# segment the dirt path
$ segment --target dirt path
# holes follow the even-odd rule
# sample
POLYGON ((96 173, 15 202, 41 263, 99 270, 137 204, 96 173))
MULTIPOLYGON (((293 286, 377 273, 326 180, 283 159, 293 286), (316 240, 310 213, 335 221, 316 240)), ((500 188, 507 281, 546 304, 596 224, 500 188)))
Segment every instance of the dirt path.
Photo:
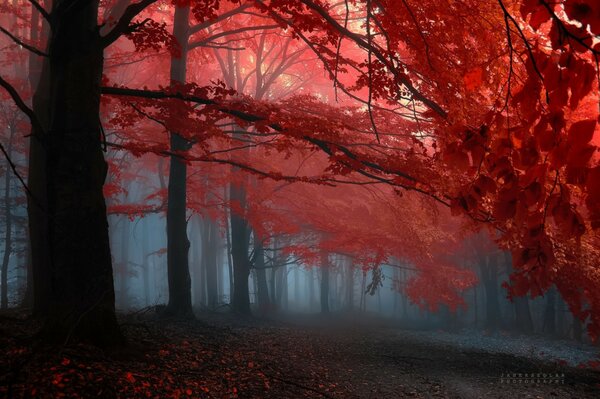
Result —
POLYGON ((377 325, 358 325, 345 321, 294 325, 284 322, 241 320, 230 316, 204 315, 204 321, 190 322, 170 322, 152 319, 125 322, 124 327, 135 348, 128 353, 105 354, 93 348, 82 346, 68 346, 59 352, 37 348, 33 350, 27 338, 31 328, 27 321, 0 322, 0 347, 7 355, 0 359, 0 397, 72 397, 135 398, 139 397, 174 398, 399 398, 600 398, 600 373, 504 354, 494 354, 461 349, 451 345, 420 338, 414 333, 377 325), (525 383, 525 375, 545 373, 547 381, 525 383), (522 374, 520 378, 501 379, 507 374, 522 374))
MULTIPOLYGON (((416 340, 413 333, 378 327, 369 328, 365 327, 341 326, 337 328, 311 328, 293 329, 281 328, 275 336, 286 337, 269 344, 268 334, 274 330, 259 328, 251 334, 258 337, 267 334, 260 342, 260 353, 276 353, 291 359, 298 376, 302 375, 301 370, 309 370, 316 364, 320 365, 323 387, 335 385, 331 392, 333 397, 348 398, 397 398, 401 397, 434 398, 600 398, 600 373, 580 370, 562 365, 508 355, 462 350, 445 344, 416 340)), ((280 371, 290 366, 286 363, 278 361, 280 371)), ((318 377, 312 380, 312 386, 319 381, 318 377)))

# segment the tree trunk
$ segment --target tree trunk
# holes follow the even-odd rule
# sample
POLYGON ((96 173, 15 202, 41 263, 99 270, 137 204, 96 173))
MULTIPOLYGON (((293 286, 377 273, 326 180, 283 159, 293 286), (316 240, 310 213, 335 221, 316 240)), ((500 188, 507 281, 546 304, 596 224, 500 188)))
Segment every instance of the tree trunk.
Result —
MULTIPOLYGON (((227 261, 228 272, 229 280, 229 303, 232 303, 233 294, 234 290, 234 275, 233 271, 232 250, 231 244, 230 223, 230 218, 226 209, 225 211, 225 230, 226 244, 225 253, 227 261)), ((226 185, 224 189, 224 193, 225 201, 227 202, 229 198, 228 193, 228 188, 226 185)))
MULTIPOLYGON (((167 226, 167 261, 169 296, 169 301, 165 312, 169 315, 181 317, 193 317, 191 298, 191 279, 189 270, 188 253, 190 245, 187 235, 186 200, 187 167, 185 162, 178 157, 171 155, 168 189, 167 226)), ((173 35, 181 46, 181 54, 180 58, 171 57, 171 84, 181 84, 186 82, 187 45, 189 34, 189 15, 190 11, 189 7, 175 7, 173 35)), ((175 153, 189 150, 189 143, 176 132, 170 132, 170 150, 175 153)))
POLYGON ((500 318, 500 307, 498 297, 498 268, 497 262, 498 260, 496 254, 491 254, 480 261, 480 265, 483 283, 484 283, 486 306, 486 315, 485 328, 493 331, 498 330, 500 318))
POLYGON ((321 313, 327 314, 330 311, 329 306, 329 257, 327 253, 323 251, 321 255, 321 286, 320 295, 321 313))
MULTIPOLYGON (((231 239, 234 280, 234 290, 232 298, 232 308, 235 312, 248 315, 250 314, 249 287, 250 262, 248 258, 249 240, 249 229, 244 216, 232 210, 230 213, 231 227, 231 239)), ((232 203, 236 203, 242 213, 246 206, 246 192, 243 184, 233 182, 230 186, 230 199, 232 203)))
MULTIPOLYGON (((55 24, 49 42, 49 88, 43 84, 38 85, 38 92, 49 89, 49 110, 40 114, 51 121, 45 141, 32 140, 31 162, 33 166, 35 194, 47 192, 47 228, 36 215, 30 224, 32 243, 47 240, 49 246, 48 269, 37 274, 36 281, 49 275, 49 296, 44 298, 48 303, 48 315, 41 337, 62 343, 74 338, 91 341, 98 345, 109 346, 124 342, 115 315, 113 276, 105 201, 102 188, 108 171, 102 152, 99 116, 100 86, 103 69, 103 48, 97 26, 98 1, 89 1, 72 8, 68 0, 56 0, 52 9, 61 8, 60 12, 55 12, 55 24), (45 166, 47 185, 39 175, 41 161, 45 166), (39 144, 35 152, 33 143, 39 144)), ((31 246, 38 260, 45 250, 31 246)))
MULTIPOLYGON (((533 320, 531 314, 528 296, 522 297, 515 297, 513 298, 515 313, 515 326, 517 330, 523 333, 528 334, 532 334, 534 329, 533 328, 533 320)), ((509 252, 505 252, 505 256, 506 270, 508 277, 513 272, 512 265, 512 260, 509 252)))
POLYGON ((29 241, 29 235, 27 230, 26 235, 25 261, 26 275, 26 289, 22 300, 20 306, 24 309, 28 310, 32 309, 33 305, 34 298, 33 285, 33 274, 31 260, 31 249, 29 241))
POLYGON ((583 329, 581 320, 577 317, 573 315, 572 323, 573 335, 573 339, 574 339, 578 342, 582 342, 582 335, 583 329))
MULTIPOLYGON (((26 260, 27 277, 26 284, 27 284, 25 294, 21 303, 21 306, 26 309, 33 309, 34 303, 34 288, 33 271, 31 251, 31 241, 29 231, 27 231, 26 242, 27 251, 26 260)), ((41 74, 43 64, 41 58, 30 51, 28 63, 28 72, 29 88, 31 92, 35 93, 41 74)), ((38 43, 43 36, 44 40, 47 38, 47 23, 42 17, 42 22, 44 26, 44 30, 40 32, 40 14, 32 4, 31 11, 30 32, 29 36, 32 43, 38 43)))
MULTIPOLYGON (((5 236, 3 260, 2 264, 0 289, 1 293, 0 306, 1 309, 8 309, 8 268, 12 251, 12 228, 11 205, 11 175, 9 162, 7 157, 4 180, 4 208, 5 230, 5 236)), ((9 128, 9 138, 7 150, 8 156, 10 159, 12 152, 13 133, 14 129, 12 125, 9 128)))
POLYGON ((199 215, 195 215, 192 217, 195 222, 192 237, 196 236, 193 240, 193 245, 191 246, 192 254, 193 283, 192 285, 194 306, 201 308, 206 306, 206 285, 204 257, 202 256, 204 249, 208 246, 207 241, 207 235, 204 230, 204 225, 199 215))
POLYGON ((254 238, 254 253, 255 261, 254 263, 256 272, 258 304, 260 311, 264 313, 269 311, 271 307, 267 280, 266 275, 266 269, 263 243, 261 238, 257 236, 255 231, 254 238))
POLYGON ((352 311, 354 308, 354 266, 351 258, 347 257, 345 258, 346 280, 346 302, 345 306, 347 311, 352 311))
POLYGON ((129 227, 129 221, 127 217, 123 216, 121 219, 122 225, 120 245, 121 246, 119 267, 118 272, 119 279, 118 298, 118 304, 120 309, 127 309, 129 305, 128 294, 128 282, 129 260, 129 240, 130 236, 129 227))
POLYGON ((206 248, 203 247, 202 255, 204 260, 206 275, 207 302, 209 309, 214 310, 218 303, 218 290, 217 267, 217 256, 218 234, 218 225, 207 217, 205 216, 203 233, 207 235, 206 244, 206 248))
MULTIPOLYGON (((50 123, 50 88, 51 74, 50 59, 42 58, 30 53, 29 64, 29 85, 34 94, 32 100, 32 108, 44 130, 42 132, 33 125, 29 146, 28 169, 28 186, 32 195, 27 197, 27 203, 29 234, 31 282, 32 312, 34 316, 41 317, 46 316, 49 309, 52 292, 51 282, 52 278, 50 263, 50 253, 48 235, 49 231, 48 220, 47 183, 46 168, 47 164, 46 153, 43 142, 50 123)), ((47 21, 42 17, 42 28, 38 35, 37 27, 38 11, 32 11, 32 20, 31 39, 43 42, 48 41, 49 30, 47 21)), ((50 50, 50 42, 46 46, 50 50)))
POLYGON ((546 303, 544 312, 543 327, 543 332, 544 332, 550 335, 556 335, 556 289, 553 285, 546 294, 546 303))
POLYGON ((142 222, 142 242, 141 246, 143 283, 144 300, 145 306, 149 306, 151 302, 150 295, 150 271, 149 248, 149 234, 148 219, 144 218, 142 222))

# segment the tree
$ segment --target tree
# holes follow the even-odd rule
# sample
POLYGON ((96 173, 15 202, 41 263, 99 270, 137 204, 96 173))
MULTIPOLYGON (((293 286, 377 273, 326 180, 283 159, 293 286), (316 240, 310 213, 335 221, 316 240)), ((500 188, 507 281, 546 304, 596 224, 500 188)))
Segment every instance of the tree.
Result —
MULTIPOLYGON (((169 143, 140 140, 124 146, 132 152, 174 156, 186 162, 229 165, 278 182, 329 185, 385 185, 389 193, 415 193, 449 209, 470 227, 488 225, 501 248, 512 252, 513 272, 508 285, 511 295, 540 295, 554 284, 576 316, 588 322, 589 331, 593 336, 600 331, 600 298, 596 290, 600 191, 598 183, 596 67, 598 24, 596 4, 588 0, 491 2, 422 2, 385 0, 331 3, 319 0, 254 1, 261 16, 268 18, 308 47, 320 61, 326 77, 333 82, 330 92, 265 101, 245 97, 218 83, 147 88, 101 86, 103 49, 126 32, 139 49, 168 46, 172 39, 159 22, 130 23, 151 1, 130 5, 107 34, 83 34, 96 27, 97 2, 70 9, 68 0, 53 4, 46 70, 47 104, 36 118, 5 79, 0 82, 32 120, 46 148, 46 177, 37 182, 49 195, 41 200, 49 209, 50 259, 58 274, 51 279, 68 296, 54 300, 63 313, 71 313, 74 301, 82 305, 67 325, 95 325, 87 308, 107 317, 106 326, 115 326, 110 303, 100 292, 112 297, 110 261, 101 188, 104 177, 98 111, 100 93, 122 100, 111 102, 123 125, 131 127, 141 120, 140 110, 181 135, 202 125, 202 134, 187 136, 198 140, 194 149, 174 152, 169 143), (250 159, 222 155, 233 147, 230 135, 217 127, 227 121, 246 129, 247 146, 262 146, 250 159), (102 281, 89 287, 93 295, 81 302, 74 281, 57 281, 60 274, 74 269, 92 249, 102 251, 85 273, 77 270, 69 280, 102 281), (301 166, 308 155, 318 158, 308 169, 301 166), (66 73, 76 77, 77 88, 66 79, 66 73), (122 111, 134 100, 137 110, 122 111), (91 248, 90 236, 102 237, 91 248), (91 220, 84 228, 76 220, 91 220), (84 181, 85 190, 74 191, 84 181)), ((459 292, 472 284, 472 273, 461 269, 437 250, 423 257, 405 234, 382 220, 385 230, 398 235, 391 240, 369 231, 365 240, 375 248, 357 263, 377 265, 390 254, 388 248, 394 241, 403 243, 404 258, 414 259, 420 274, 410 281, 407 291, 416 301, 426 300, 430 306, 461 304, 459 292), (459 276, 449 282, 447 275, 459 276)), ((243 259, 238 277, 247 281, 250 226, 257 231, 261 223, 237 222, 235 235, 245 240, 231 249, 243 259)), ((203 20, 218 18, 219 6, 211 2, 176 2, 203 20)), ((344 233, 322 242, 311 241, 333 252, 333 244, 356 254, 361 246, 344 233)), ((310 217, 311 234, 341 230, 328 214, 327 224, 310 217)), ((421 228, 431 220, 426 212, 416 219, 397 210, 393 216, 421 228)), ((425 227, 423 237, 432 242, 457 244, 454 240, 425 227)), ((230 198, 243 209, 254 206, 239 189, 230 198)), ((297 248, 308 259, 311 255, 307 248, 297 248)), ((379 218, 383 208, 368 209, 379 218)), ((252 210, 240 213, 248 220, 252 210)), ((444 226, 446 234, 457 227, 444 226)), ((340 207, 357 211, 343 202, 340 207)))
POLYGON ((60 342, 73 338, 87 339, 102 345, 111 345, 123 342, 115 316, 113 280, 106 211, 102 189, 107 169, 102 153, 99 112, 104 48, 128 30, 131 19, 152 1, 147 1, 133 5, 108 35, 101 38, 97 24, 99 1, 90 1, 76 7, 71 0, 53 1, 50 13, 36 6, 51 26, 46 53, 37 51, 46 58, 37 91, 47 99, 34 113, 23 101, 11 85, 2 78, 0 82, 31 120, 34 127, 32 139, 40 145, 41 153, 30 153, 30 162, 37 162, 36 171, 43 167, 47 174, 39 180, 31 198, 47 214, 43 223, 30 225, 31 237, 45 237, 49 245, 49 256, 43 271, 34 269, 34 273, 49 277, 48 296, 35 300, 44 300, 49 304, 46 310, 45 337, 60 342), (48 197, 35 196, 41 192, 46 192, 48 197))

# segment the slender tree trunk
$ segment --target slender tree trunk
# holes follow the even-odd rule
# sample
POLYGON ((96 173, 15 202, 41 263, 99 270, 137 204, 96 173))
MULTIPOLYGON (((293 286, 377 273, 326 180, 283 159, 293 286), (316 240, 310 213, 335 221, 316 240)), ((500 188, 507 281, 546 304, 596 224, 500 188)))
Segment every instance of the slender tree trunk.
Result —
POLYGON ((289 269, 287 265, 281 267, 280 271, 281 279, 280 288, 281 286, 281 306, 284 311, 289 311, 289 278, 288 280, 289 273, 289 269))
MULTIPOLYGON (((230 213, 232 254, 234 278, 234 288, 232 300, 232 308, 235 312, 248 315, 252 312, 250 310, 249 291, 249 283, 250 263, 248 258, 249 240, 249 229, 244 216, 232 210, 230 213)), ((236 184, 232 183, 230 186, 230 200, 239 207, 239 212, 244 212, 246 205, 246 192, 243 184, 238 183, 236 184)))
POLYGON ((543 332, 544 332, 550 335, 556 335, 556 289, 553 285, 546 293, 546 303, 544 311, 543 328, 543 332))
POLYGON ((122 225, 120 245, 121 246, 119 267, 118 272, 119 279, 118 302, 120 309, 127 309, 129 305, 128 302, 128 282, 129 260, 129 240, 130 236, 129 231, 129 222, 127 217, 123 216, 121 219, 122 225))
POLYGON ((574 316, 573 315, 572 323, 573 335, 573 339, 574 339, 578 342, 582 342, 582 336, 583 330, 582 323, 580 319, 574 316))
POLYGON ((206 248, 203 248, 203 257, 205 260, 207 299, 208 307, 214 310, 218 303, 218 290, 217 265, 218 225, 207 217, 204 218, 204 231, 207 236, 206 244, 206 248))
MULTIPOLYGON (((181 317, 193 317, 191 298, 191 279, 189 269, 188 253, 190 245, 187 235, 186 203, 187 169, 186 163, 178 157, 171 155, 168 189, 167 226, 167 262, 169 293, 169 300, 165 313, 181 317)), ((187 67, 187 56, 189 33, 189 7, 180 7, 176 6, 175 10, 173 34, 181 48, 181 57, 171 57, 171 83, 175 85, 185 83, 187 67)), ((170 150, 175 153, 189 150, 189 143, 176 132, 170 132, 170 150)))
POLYGON ((484 284, 486 305, 486 315, 485 328, 493 331, 498 330, 500 318, 500 307, 498 297, 498 278, 497 257, 494 253, 480 260, 480 266, 482 278, 484 284))
POLYGON ((255 232, 254 237, 254 253, 255 261, 254 263, 256 272, 258 304, 261 312, 267 312, 270 310, 271 306, 268 289, 268 285, 266 275, 266 268, 264 254, 264 249, 262 239, 255 232))
POLYGON ((150 295, 150 275, 149 248, 149 232, 148 219, 144 218, 142 226, 142 242, 141 246, 143 283, 144 301, 145 305, 149 306, 151 302, 150 295))
MULTIPOLYGON (((230 226, 230 218, 227 210, 225 210, 226 214, 225 226, 226 248, 227 265, 228 269, 229 283, 229 302, 231 305, 233 300, 234 284, 234 275, 233 270, 232 251, 231 241, 230 226)), ((224 190, 224 195, 227 202, 229 198, 227 186, 224 190)))
POLYGON ((314 267, 311 267, 308 271, 308 301, 309 311, 311 312, 313 311, 315 306, 314 305, 315 299, 314 301, 315 293, 315 286, 314 282, 315 278, 314 273, 314 267))
POLYGON ((563 338, 565 337, 565 323, 566 319, 565 315, 567 306, 559 292, 556 299, 556 333, 558 337, 563 338))
POLYGON ((347 257, 345 258, 346 280, 346 310, 351 312, 354 308, 354 266, 351 258, 347 257))
POLYGON ((320 295, 321 313, 327 314, 330 311, 329 306, 329 287, 330 289, 329 281, 330 267, 329 258, 328 254, 324 251, 322 251, 321 256, 321 278, 320 295))
MULTIPOLYGON (((533 334, 533 320, 531 314, 528 296, 523 297, 515 297, 513 298, 515 313, 515 326, 517 330, 523 333, 528 334, 533 334)), ((509 252, 505 252, 506 273, 510 276, 513 270, 512 267, 512 260, 509 252)))
POLYGON ((207 235, 204 229, 204 225, 199 215, 194 215, 193 217, 195 229, 194 229, 196 237, 193 239, 192 252, 193 283, 194 305, 197 307, 201 308, 206 306, 206 278, 204 256, 202 256, 207 246, 207 235))
MULTIPOLYGON (((8 305, 8 268, 12 251, 12 227, 11 204, 11 180, 10 165, 7 158, 4 179, 4 208, 5 230, 5 235, 4 250, 1 274, 2 275, 0 287, 1 294, 0 305, 0 309, 7 309, 8 305)), ((11 157, 12 151, 13 131, 14 129, 12 125, 9 128, 9 140, 7 149, 8 157, 11 157)))
MULTIPOLYGON (((402 293, 402 299, 403 317, 406 321, 408 318, 408 298, 404 291, 402 293)), ((406 270, 402 270, 401 272, 402 276, 402 284, 403 288, 406 284, 407 280, 407 274, 406 270)))
POLYGON ((361 288, 360 307, 360 308, 363 312, 366 311, 366 300, 367 298, 365 294, 366 288, 366 271, 363 270, 362 275, 361 288))
MULTIPOLYGON (((73 338, 92 341, 101 346, 115 345, 123 341, 115 315, 113 276, 105 201, 102 190, 107 172, 107 166, 102 153, 100 124, 99 120, 100 86, 103 69, 103 47, 97 26, 98 1, 89 1, 72 8, 68 0, 56 0, 53 6, 54 11, 61 6, 61 12, 56 12, 49 48, 49 62, 40 80, 48 83, 38 85, 38 92, 48 90, 50 102, 38 102, 38 109, 49 104, 49 109, 40 113, 43 124, 51 121, 45 140, 33 139, 30 160, 35 166, 33 170, 34 194, 47 193, 47 219, 42 221, 36 216, 31 224, 32 248, 38 259, 45 249, 33 248, 33 243, 45 240, 49 243, 48 269, 37 274, 35 282, 37 292, 39 279, 49 276, 49 296, 42 298, 48 301, 48 313, 42 337, 62 343, 73 338), (45 166, 46 176, 36 176, 42 167, 40 163, 45 166), (34 152, 33 143, 40 144, 34 152)), ((35 198, 44 205, 46 199, 35 198)))

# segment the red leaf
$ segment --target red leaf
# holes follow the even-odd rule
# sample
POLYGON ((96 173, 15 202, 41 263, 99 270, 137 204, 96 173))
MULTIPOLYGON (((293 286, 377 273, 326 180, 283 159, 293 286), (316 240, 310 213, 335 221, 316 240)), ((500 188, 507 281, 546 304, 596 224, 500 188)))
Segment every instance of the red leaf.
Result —
POLYGON ((592 140, 597 122, 595 119, 591 119, 589 120, 584 120, 573 123, 569 129, 568 138, 568 142, 572 145, 578 146, 582 146, 588 143, 592 140))
POLYGON ((131 372, 127 372, 125 378, 126 378, 128 382, 133 383, 137 382, 136 381, 135 377, 133 376, 131 372))
POLYGON ((480 67, 475 67, 466 73, 463 78, 465 86, 468 91, 473 91, 480 87, 483 82, 483 69, 480 67))

